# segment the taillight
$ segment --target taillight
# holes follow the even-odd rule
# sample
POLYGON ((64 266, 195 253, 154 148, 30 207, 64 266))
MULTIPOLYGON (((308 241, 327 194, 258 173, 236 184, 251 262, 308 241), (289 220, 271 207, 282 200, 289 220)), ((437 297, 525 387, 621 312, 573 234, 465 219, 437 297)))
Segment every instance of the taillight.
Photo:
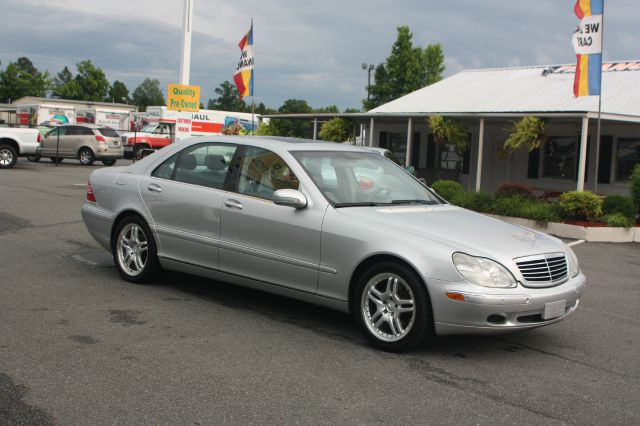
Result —
POLYGON ((95 137, 98 142, 101 143, 106 143, 106 141, 104 137, 100 135, 96 135, 95 137))
POLYGON ((90 182, 88 182, 87 187, 86 200, 92 202, 97 202, 97 201, 93 192, 90 182))
POLYGON ((38 133, 37 138, 37 143, 40 144, 41 142, 41 135, 42 134, 38 133))

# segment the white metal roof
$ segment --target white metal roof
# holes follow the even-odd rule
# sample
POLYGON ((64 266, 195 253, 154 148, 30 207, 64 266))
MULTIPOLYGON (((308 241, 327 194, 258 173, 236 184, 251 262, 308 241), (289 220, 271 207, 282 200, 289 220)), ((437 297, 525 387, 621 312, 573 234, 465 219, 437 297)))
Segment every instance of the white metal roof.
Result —
MULTIPOLYGON (((575 65, 562 65, 560 66, 548 66, 471 70, 463 71, 432 85, 423 88, 369 111, 371 113, 393 114, 414 113, 445 114, 468 113, 545 113, 598 112, 598 96, 573 98, 573 85, 575 65)), ((638 119, 640 115, 640 61, 608 63, 603 65, 602 82, 602 113, 638 119)))

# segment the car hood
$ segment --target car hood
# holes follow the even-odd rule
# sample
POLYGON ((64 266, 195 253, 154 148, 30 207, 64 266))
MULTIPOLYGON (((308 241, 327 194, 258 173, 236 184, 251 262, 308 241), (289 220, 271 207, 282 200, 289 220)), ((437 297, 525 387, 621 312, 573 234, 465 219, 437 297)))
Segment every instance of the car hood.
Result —
POLYGON ((564 251, 562 242, 551 236, 451 205, 427 206, 404 206, 380 207, 355 207, 338 209, 340 213, 350 217, 359 222, 366 221, 378 227, 388 228, 391 232, 403 231, 407 234, 436 241, 454 251, 463 251, 472 255, 504 260, 541 253, 564 251))

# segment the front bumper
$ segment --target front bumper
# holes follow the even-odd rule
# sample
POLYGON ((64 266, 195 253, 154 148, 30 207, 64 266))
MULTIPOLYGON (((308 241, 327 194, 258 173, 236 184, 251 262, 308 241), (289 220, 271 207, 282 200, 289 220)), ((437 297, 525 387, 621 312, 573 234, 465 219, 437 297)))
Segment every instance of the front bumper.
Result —
POLYGON ((514 288, 486 288, 466 282, 457 282, 435 283, 429 287, 433 311, 435 331, 438 335, 453 334, 490 334, 535 328, 557 322, 565 318, 577 309, 581 297, 586 286, 586 277, 581 273, 558 286, 543 288, 529 288, 519 284, 514 288), (564 310, 550 317, 545 312, 545 305, 565 300, 564 310), (448 297, 446 293, 454 293, 463 296, 464 300, 454 300, 448 297))

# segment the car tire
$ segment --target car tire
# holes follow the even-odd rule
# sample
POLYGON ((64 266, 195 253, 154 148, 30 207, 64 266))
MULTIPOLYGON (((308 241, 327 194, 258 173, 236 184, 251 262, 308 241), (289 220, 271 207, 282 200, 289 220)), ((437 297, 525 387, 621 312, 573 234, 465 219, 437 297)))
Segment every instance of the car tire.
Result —
POLYGON ((145 149, 149 149, 149 146, 145 144, 136 144, 134 149, 133 152, 133 159, 135 160, 139 160, 141 156, 141 151, 145 149))
POLYGON ((94 155, 92 150, 88 148, 82 148, 78 153, 78 159, 82 165, 87 166, 89 166, 93 164, 95 160, 95 155, 94 155))
POLYGON ((124 279, 130 282, 140 284, 148 283, 156 279, 159 274, 161 269, 157 255, 157 251, 155 241, 150 229, 144 220, 138 216, 127 216, 118 224, 113 235, 111 247, 114 262, 119 273, 124 279))
POLYGON ((41 156, 39 155, 30 155, 26 157, 29 162, 39 162, 41 158, 41 156))
POLYGON ((63 158, 61 157, 49 157, 50 161, 54 163, 59 163, 63 162, 63 158))
POLYGON ((101 160, 102 164, 106 166, 113 166, 116 162, 118 160, 114 159, 104 159, 106 160, 101 160))
POLYGON ((389 352, 403 352, 416 346, 431 336, 433 332, 431 308, 428 294, 424 283, 412 269, 400 263, 387 261, 376 264, 368 268, 358 278, 351 302, 351 311, 359 327, 371 344, 376 347, 389 352))
POLYGON ((7 144, 0 144, 0 169, 7 169, 12 168, 16 164, 17 160, 17 153, 15 149, 11 146, 7 144))

